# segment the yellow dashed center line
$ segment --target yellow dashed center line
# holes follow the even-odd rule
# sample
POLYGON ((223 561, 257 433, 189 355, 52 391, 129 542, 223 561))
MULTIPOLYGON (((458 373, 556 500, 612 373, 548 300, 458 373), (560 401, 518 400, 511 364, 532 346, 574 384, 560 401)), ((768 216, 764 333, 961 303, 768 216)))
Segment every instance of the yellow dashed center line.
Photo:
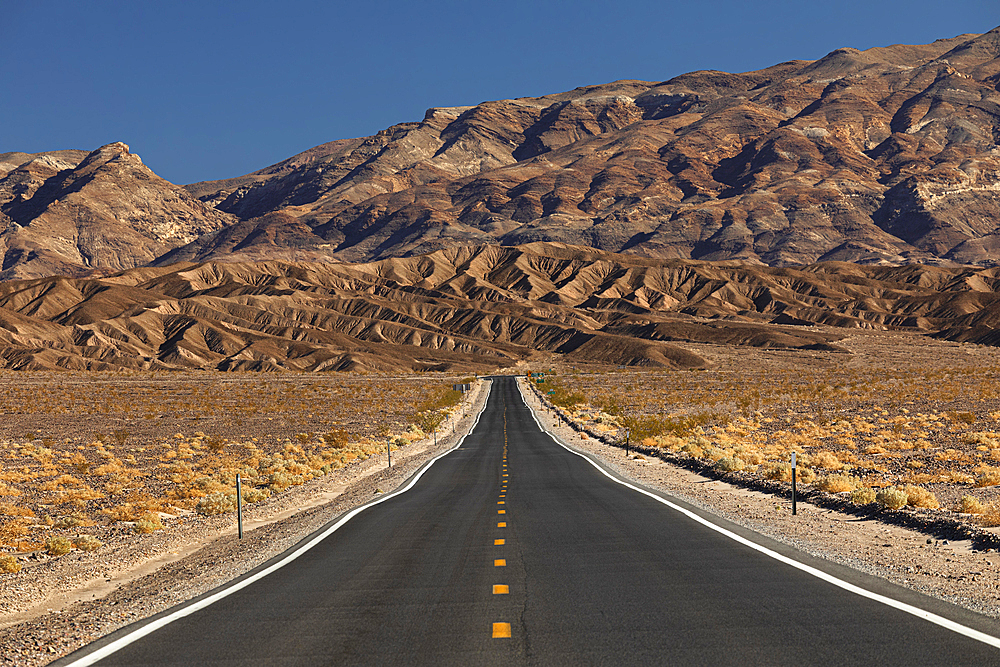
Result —
MULTIPOLYGON (((511 638, 511 623, 497 622, 492 624, 492 638, 511 638)), ((508 442, 506 408, 505 404, 503 416, 504 424, 504 443, 502 455, 502 478, 507 478, 507 452, 508 442)), ((505 584, 493 584, 492 591, 494 595, 509 595, 509 586, 505 584)), ((507 486, 507 480, 503 479, 501 491, 497 505, 505 505, 507 486)), ((494 567, 507 567, 506 559, 494 559, 494 567)), ((507 541, 503 538, 494 538, 494 546, 504 546, 507 541)), ((499 521, 496 528, 506 528, 508 524, 504 521, 499 521)), ((498 515, 506 514, 506 509, 497 509, 498 515)))

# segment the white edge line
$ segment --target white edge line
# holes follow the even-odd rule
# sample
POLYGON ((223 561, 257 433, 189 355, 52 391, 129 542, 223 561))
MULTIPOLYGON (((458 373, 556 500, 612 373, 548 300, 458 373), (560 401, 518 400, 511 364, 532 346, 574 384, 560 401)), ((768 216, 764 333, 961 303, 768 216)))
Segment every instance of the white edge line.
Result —
POLYGON ((772 558, 847 591, 902 611, 952 631, 996 648, 1000 648, 1000 639, 930 612, 850 583, 814 567, 801 563, 743 537, 711 522, 695 513, 646 490, 616 478, 587 456, 567 446, 554 434, 544 427, 527 401, 520 383, 518 385, 522 399, 540 429, 551 437, 554 442, 573 454, 581 457, 614 482, 647 496, 663 504, 714 531, 772 558))
POLYGON ((455 446, 433 458, 422 467, 406 486, 378 499, 351 510, 333 525, 273 565, 198 602, 178 610, 157 620, 144 625, 91 653, 67 664, 67 667, 84 667, 95 663, 176 620, 194 613, 254 583, 290 563, 317 545, 336 531, 355 516, 366 509, 386 501, 411 489, 422 476, 436 461, 461 447, 466 437, 474 431, 488 403, 493 384, 490 380, 483 405, 468 432, 459 439, 455 446))

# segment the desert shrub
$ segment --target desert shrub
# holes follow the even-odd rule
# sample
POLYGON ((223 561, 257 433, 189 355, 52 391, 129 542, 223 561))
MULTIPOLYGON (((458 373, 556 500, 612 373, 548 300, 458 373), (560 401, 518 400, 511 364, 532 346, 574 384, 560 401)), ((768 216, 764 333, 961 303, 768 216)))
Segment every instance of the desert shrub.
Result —
POLYGON ((939 508, 940 504, 935 495, 928 490, 918 486, 907 484, 902 489, 907 495, 907 504, 914 507, 933 508, 939 508))
POLYGON ((85 516, 78 514, 63 516, 56 520, 53 527, 60 528, 69 528, 88 525, 92 525, 92 522, 88 520, 85 516))
POLYGON ((979 445, 985 447, 996 447, 998 443, 998 434, 994 432, 968 432, 961 435, 960 439, 965 443, 979 445))
POLYGON ((27 519, 23 517, 18 518, 0 523, 0 544, 13 544, 19 538, 27 534, 28 530, 28 526, 31 522, 27 519))
POLYGON ((698 458, 704 455, 704 451, 701 447, 694 443, 688 442, 682 446, 680 451, 688 454, 693 457, 698 458))
MULTIPOLYGON (((439 411, 435 410, 426 410, 416 414, 414 420, 419 428, 425 432, 429 433, 437 430, 437 429, 445 419, 445 415, 439 411)), ((347 445, 347 438, 344 437, 342 446, 331 443, 331 446, 338 446, 342 447, 347 445)))
POLYGON ((264 501, 270 496, 270 492, 266 489, 262 489, 249 487, 242 489, 242 498, 245 503, 254 503, 264 501))
POLYGON ((30 517, 34 516, 33 510, 23 507, 4 503, 0 503, 0 515, 15 517, 30 517))
POLYGON ((962 513, 973 514, 982 514, 986 511, 984 505, 974 497, 969 495, 963 495, 958 504, 957 511, 962 513))
POLYGON ((790 463, 782 462, 776 462, 767 466, 764 471, 764 476, 768 479, 790 482, 791 480, 791 467, 790 463))
POLYGON ((0 573, 16 573, 20 571, 22 567, 21 562, 15 557, 9 554, 0 555, 0 573))
POLYGON ((967 424, 971 424, 976 421, 976 417, 974 413, 966 411, 957 411, 955 412, 948 413, 948 417, 953 421, 957 423, 967 424))
POLYGON ((630 415, 628 416, 622 416, 619 420, 623 428, 628 429, 631 441, 635 443, 641 442, 645 439, 654 437, 666 431, 664 421, 656 417, 646 415, 634 416, 630 415))
POLYGON ((906 491, 893 487, 887 487, 877 492, 876 497, 876 501, 889 509, 898 510, 906 505, 909 497, 906 491))
POLYGON ((577 405, 586 403, 586 397, 581 393, 568 391, 557 385, 550 385, 551 389, 554 393, 548 396, 549 400, 553 405, 565 408, 571 408, 577 405))
POLYGON ((824 476, 816 482, 816 487, 820 490, 832 493, 838 493, 852 491, 859 487, 861 481, 855 477, 847 474, 839 473, 824 476))
POLYGON ((851 502, 855 504, 862 505, 869 504, 875 502, 877 494, 874 489, 867 487, 860 487, 851 491, 850 498, 851 502))
POLYGON ((236 493, 230 494, 220 492, 213 493, 199 500, 195 509, 199 514, 208 515, 216 515, 236 511, 236 493))
POLYGON ((715 462, 713 468, 722 472, 733 472, 742 470, 746 468, 746 463, 738 457, 724 457, 715 462))
POLYGON ((1000 484, 1000 468, 984 465, 977 467, 976 472, 980 473, 975 479, 974 483, 976 487, 981 487, 994 486, 1000 484))
MULTIPOLYGON (((196 479, 190 486, 189 497, 205 496, 217 493, 229 491, 230 487, 211 477, 204 476, 196 479)), ((235 480, 235 476, 232 478, 235 480)))
POLYGON ((62 536, 50 536, 45 543, 45 548, 47 553, 54 556, 60 556, 70 552, 73 546, 71 541, 67 538, 62 536))
POLYGON ((806 484, 813 483, 816 479, 817 475, 811 468, 797 468, 796 477, 797 481, 806 484))
POLYGON ((164 527, 160 518, 157 514, 150 512, 146 512, 135 521, 134 530, 136 533, 145 534, 151 533, 164 527))
POLYGON ((826 451, 823 451, 816 454, 812 457, 811 466, 834 470, 838 470, 844 466, 837 456, 830 452, 826 451))
POLYGON ((89 552, 98 549, 103 543, 97 538, 91 535, 82 535, 73 540, 73 546, 79 550, 89 552))
POLYGON ((291 486, 303 484, 305 479, 300 475, 292 475, 285 472, 278 472, 270 474, 268 481, 268 485, 270 489, 280 492, 285 490, 291 486))

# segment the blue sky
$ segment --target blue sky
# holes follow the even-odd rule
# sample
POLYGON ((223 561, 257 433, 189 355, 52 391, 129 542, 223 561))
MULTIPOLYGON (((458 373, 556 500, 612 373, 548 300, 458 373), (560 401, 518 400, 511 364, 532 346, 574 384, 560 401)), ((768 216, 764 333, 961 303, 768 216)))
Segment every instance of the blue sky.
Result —
POLYGON ((111 141, 125 141, 156 173, 178 184, 231 177, 256 170, 328 140, 368 135, 397 122, 420 120, 428 107, 476 104, 485 100, 541 95, 619 79, 663 80, 696 69, 747 71, 794 59, 815 59, 840 46, 863 48, 899 43, 925 43, 963 33, 984 32, 1000 25, 1000 9, 995 0, 924 1, 842 0, 838 2, 714 0, 676 2, 515 0, 479 2, 369 0, 346 2, 212 2, 0 0, 0 152, 95 148, 111 141))

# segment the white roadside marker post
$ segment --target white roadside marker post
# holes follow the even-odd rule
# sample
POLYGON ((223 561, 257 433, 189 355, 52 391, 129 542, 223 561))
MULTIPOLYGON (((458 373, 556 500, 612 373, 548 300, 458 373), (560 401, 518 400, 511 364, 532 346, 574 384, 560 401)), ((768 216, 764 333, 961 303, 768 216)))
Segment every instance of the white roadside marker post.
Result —
POLYGON ((241 541, 243 538, 242 503, 241 482, 241 477, 239 473, 237 473, 236 478, 237 503, 238 525, 238 536, 241 541))
POLYGON ((792 495, 792 512, 793 516, 797 514, 796 501, 796 452, 791 452, 791 473, 792 495))

